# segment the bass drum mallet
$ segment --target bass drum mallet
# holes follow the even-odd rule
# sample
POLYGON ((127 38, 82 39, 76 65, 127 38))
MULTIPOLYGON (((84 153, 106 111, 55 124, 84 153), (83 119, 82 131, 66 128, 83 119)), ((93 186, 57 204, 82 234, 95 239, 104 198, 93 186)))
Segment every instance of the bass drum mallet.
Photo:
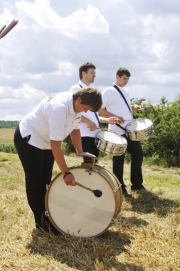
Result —
POLYGON ((93 194, 97 197, 101 197, 102 195, 102 191, 97 189, 96 190, 92 190, 92 189, 85 186, 77 182, 76 181, 76 185, 77 185, 83 188, 92 192, 93 192, 93 194))

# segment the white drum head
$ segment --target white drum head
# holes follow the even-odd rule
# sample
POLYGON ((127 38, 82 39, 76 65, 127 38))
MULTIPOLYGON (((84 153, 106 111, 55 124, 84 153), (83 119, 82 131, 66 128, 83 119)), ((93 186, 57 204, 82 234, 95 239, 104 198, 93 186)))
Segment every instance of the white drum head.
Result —
POLYGON ((113 144, 120 145, 126 145, 127 143, 126 139, 123 137, 115 133, 108 131, 100 131, 99 133, 98 131, 97 137, 103 140, 113 144))
POLYGON ((153 124, 151 120, 147 119, 136 119, 126 125, 126 129, 129 131, 142 131, 147 128, 151 127, 153 124))
POLYGON ((48 191, 48 198, 46 204, 46 211, 48 208, 48 212, 53 223, 60 232, 81 237, 93 237, 99 235, 107 229, 111 223, 114 216, 116 206, 114 196, 112 189, 109 184, 105 179, 105 178, 96 172, 89 173, 85 168, 78 168, 72 168, 71 171, 75 177, 78 182, 94 190, 98 189, 102 191, 102 196, 98 198, 92 192, 78 186, 67 186, 63 179, 62 174, 58 175, 53 181, 48 191))

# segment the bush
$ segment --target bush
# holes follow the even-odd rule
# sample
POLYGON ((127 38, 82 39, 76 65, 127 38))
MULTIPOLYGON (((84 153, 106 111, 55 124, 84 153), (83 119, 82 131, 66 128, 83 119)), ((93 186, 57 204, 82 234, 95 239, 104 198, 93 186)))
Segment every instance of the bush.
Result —
POLYGON ((70 135, 66 137, 62 144, 62 149, 64 153, 64 154, 68 155, 72 153, 75 153, 75 150, 73 145, 71 139, 70 135))
POLYGON ((12 153, 16 154, 17 152, 15 146, 12 144, 4 145, 6 144, 0 144, 0 152, 11 153, 12 153))

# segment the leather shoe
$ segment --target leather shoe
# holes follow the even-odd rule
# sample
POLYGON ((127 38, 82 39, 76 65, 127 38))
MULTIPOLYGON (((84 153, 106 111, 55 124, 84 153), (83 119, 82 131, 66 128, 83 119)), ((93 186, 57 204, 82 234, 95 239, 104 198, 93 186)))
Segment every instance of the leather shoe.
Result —
POLYGON ((146 191, 150 191, 153 189, 149 188, 145 188, 143 185, 137 188, 135 188, 131 187, 131 190, 134 191, 141 191, 139 190, 146 191))
POLYGON ((122 193, 124 196, 125 197, 132 197, 132 194, 127 191, 125 187, 122 187, 122 193))
POLYGON ((45 217, 45 212, 44 210, 41 216, 41 226, 38 228, 41 228, 45 231, 49 233, 51 232, 55 234, 53 235, 58 235, 61 233, 57 231, 46 216, 45 217))

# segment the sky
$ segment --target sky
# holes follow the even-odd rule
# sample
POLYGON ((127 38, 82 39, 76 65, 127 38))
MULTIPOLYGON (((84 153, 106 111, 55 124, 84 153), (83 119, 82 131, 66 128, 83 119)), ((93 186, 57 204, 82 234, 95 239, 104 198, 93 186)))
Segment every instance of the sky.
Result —
POLYGON ((54 93, 68 91, 72 85, 77 84, 79 80, 78 67, 85 62, 92 62, 96 67, 96 78, 92 86, 102 90, 114 83, 116 72, 119 67, 126 67, 132 74, 127 86, 131 98, 138 99, 144 98, 146 103, 158 104, 163 96, 171 103, 176 99, 180 89, 180 0, 174 0, 113 0, 109 1, 99 0, 29 0, 25 1, 1 0, 0 11, 0 28, 14 19, 20 21, 4 38, 0 39, 0 120, 20 120, 44 98, 54 93))

